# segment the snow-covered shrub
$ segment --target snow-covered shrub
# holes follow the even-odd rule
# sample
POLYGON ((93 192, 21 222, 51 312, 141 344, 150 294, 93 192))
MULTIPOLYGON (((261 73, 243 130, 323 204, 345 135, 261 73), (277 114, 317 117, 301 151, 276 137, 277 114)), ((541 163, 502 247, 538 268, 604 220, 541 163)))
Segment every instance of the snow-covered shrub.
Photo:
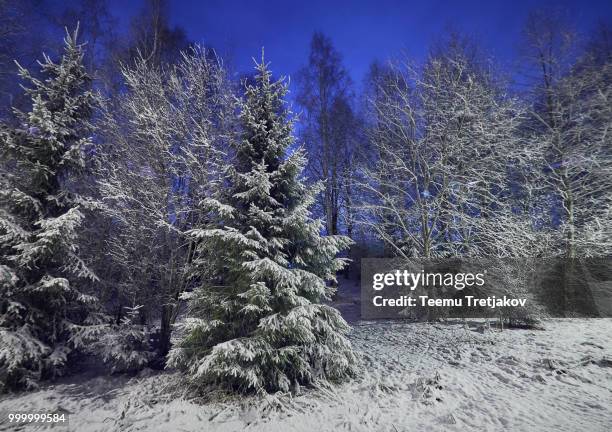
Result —
POLYGON ((139 305, 132 307, 125 307, 126 313, 119 324, 114 326, 110 326, 92 346, 91 353, 101 357, 104 363, 110 366, 112 372, 131 372, 139 370, 147 366, 155 354, 151 349, 149 342, 149 333, 143 325, 135 324, 139 314, 139 309, 143 306, 139 305))
POLYGON ((354 372, 355 357, 345 333, 350 329, 337 310, 320 302, 332 296, 333 290, 326 282, 335 280, 335 275, 346 263, 335 255, 352 242, 343 236, 321 236, 322 222, 311 217, 310 209, 321 187, 307 187, 301 177, 306 161, 304 150, 298 149, 287 155, 293 143, 292 120, 283 99, 288 89, 282 81, 272 82, 270 72, 262 60, 254 84, 246 86, 245 97, 240 104, 241 134, 235 141, 235 159, 227 171, 227 188, 217 197, 204 200, 201 204, 209 209, 216 222, 214 228, 194 229, 189 233, 199 242, 193 270, 201 285, 189 295, 189 316, 182 324, 183 336, 171 351, 168 364, 186 369, 191 380, 198 386, 214 384, 236 391, 283 391, 320 380, 342 380, 354 372))
POLYGON ((94 98, 90 90, 90 79, 84 68, 82 47, 76 43, 76 34, 66 36, 64 53, 58 65, 48 57, 41 63, 43 79, 34 78, 25 68, 20 68, 20 76, 31 84, 25 91, 33 104, 30 112, 15 112, 22 124, 17 127, 1 126, 0 131, 0 381, 1 390, 23 387, 30 388, 39 380, 61 374, 76 346, 75 339, 88 336, 89 326, 103 322, 96 299, 80 290, 76 281, 85 278, 95 280, 95 276, 80 257, 77 243, 80 227, 84 219, 82 199, 65 186, 67 181, 76 178, 85 165, 84 148, 90 144, 88 123, 94 98))
POLYGON ((517 307, 499 307, 495 309, 503 325, 511 327, 526 327, 531 328, 540 326, 542 319, 547 317, 548 313, 537 293, 536 284, 539 280, 537 275, 538 267, 534 258, 516 258, 512 259, 497 259, 494 266, 489 267, 486 279, 492 284, 494 291, 487 293, 511 298, 526 299, 525 306, 517 307))

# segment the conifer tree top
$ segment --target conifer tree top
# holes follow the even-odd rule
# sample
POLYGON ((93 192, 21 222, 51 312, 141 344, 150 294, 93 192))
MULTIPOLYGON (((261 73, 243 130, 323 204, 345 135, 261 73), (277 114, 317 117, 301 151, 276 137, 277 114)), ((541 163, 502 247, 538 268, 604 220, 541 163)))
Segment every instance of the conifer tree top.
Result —
POLYGON ((293 126, 293 119, 284 99, 289 89, 283 77, 276 81, 272 81, 272 74, 262 52, 262 60, 256 66, 255 82, 253 84, 245 83, 245 100, 240 115, 243 127, 243 136, 238 149, 239 166, 250 161, 265 164, 272 169, 276 168, 279 161, 293 142, 292 130, 293 126))
POLYGON ((60 60, 57 64, 48 55, 44 54, 44 61, 39 63, 41 70, 40 78, 33 75, 25 68, 19 65, 19 75, 26 83, 22 87, 31 100, 31 110, 27 112, 14 110, 21 124, 5 134, 5 150, 12 154, 23 172, 30 172, 28 192, 34 196, 55 195, 58 191, 58 179, 68 172, 81 170, 85 165, 83 151, 84 147, 90 144, 90 130, 89 119, 93 111, 94 96, 91 90, 91 79, 83 64, 83 45, 78 43, 78 28, 72 34, 67 31, 64 40, 64 49, 60 60))

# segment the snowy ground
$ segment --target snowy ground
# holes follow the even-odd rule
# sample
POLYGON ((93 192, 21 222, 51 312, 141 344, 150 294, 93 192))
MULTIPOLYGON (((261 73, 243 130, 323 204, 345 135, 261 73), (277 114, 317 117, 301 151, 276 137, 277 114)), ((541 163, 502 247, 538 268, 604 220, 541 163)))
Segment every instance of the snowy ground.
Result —
MULTIPOLYGON (((555 320, 546 322, 546 331, 511 330, 493 331, 482 328, 481 323, 423 324, 384 322, 355 324, 351 339, 363 358, 363 374, 359 379, 332 389, 304 390, 297 396, 282 395, 212 403, 177 396, 181 389, 178 375, 171 373, 145 373, 136 378, 116 377, 72 377, 67 381, 50 385, 35 393, 25 393, 0 400, 0 411, 49 411, 64 410, 70 413, 70 426, 52 430, 91 431, 278 431, 470 431, 610 431, 612 426, 612 319, 591 320, 555 320)), ((30 425, 17 429, 0 422, 0 430, 42 430, 39 426, 30 425)))

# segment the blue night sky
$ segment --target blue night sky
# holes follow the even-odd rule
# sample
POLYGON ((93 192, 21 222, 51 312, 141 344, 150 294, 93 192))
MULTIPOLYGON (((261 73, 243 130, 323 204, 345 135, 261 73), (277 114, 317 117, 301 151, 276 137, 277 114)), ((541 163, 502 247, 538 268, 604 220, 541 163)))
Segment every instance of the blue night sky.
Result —
MULTIPOLYGON (((334 1, 316 0, 295 2, 272 0, 265 1, 225 0, 184 0, 169 2, 171 24, 183 26, 191 40, 212 46, 239 72, 249 71, 252 66, 252 57, 258 57, 263 45, 276 75, 293 75, 307 60, 310 39, 314 31, 321 31, 330 37, 343 57, 344 63, 356 84, 361 82, 371 62, 376 59, 383 60, 403 52, 416 59, 422 59, 431 43, 450 26, 473 37, 503 65, 512 66, 516 59, 521 30, 528 12, 535 8, 559 7, 566 11, 579 31, 587 31, 599 20, 612 21, 612 1, 528 1, 524 0, 504 1, 410 1, 388 0, 366 1, 334 1)), ((128 17, 140 8, 141 1, 111 0, 112 11, 126 23, 128 17)))

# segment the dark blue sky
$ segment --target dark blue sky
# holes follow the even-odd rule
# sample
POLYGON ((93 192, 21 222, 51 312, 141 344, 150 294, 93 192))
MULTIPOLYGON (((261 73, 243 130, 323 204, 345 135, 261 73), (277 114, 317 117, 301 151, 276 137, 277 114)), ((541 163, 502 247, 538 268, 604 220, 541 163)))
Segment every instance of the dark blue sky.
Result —
MULTIPOLYGON (((252 65, 251 57, 258 57, 262 46, 266 48, 266 58, 270 60, 275 74, 292 75, 307 61, 310 37, 314 31, 322 31, 330 37, 343 57, 345 65, 356 82, 361 82, 371 62, 375 59, 384 60, 401 52, 405 52, 416 59, 421 59, 427 51, 429 44, 450 26, 477 38, 484 48, 503 64, 509 66, 516 60, 521 28, 529 11, 539 7, 559 7, 565 10, 580 31, 588 31, 599 19, 612 21, 612 0, 604 1, 528 1, 524 0, 504 1, 410 1, 388 0, 349 1, 313 0, 309 1, 183 0, 170 2, 171 23, 185 27, 190 39, 212 45, 239 71, 247 71, 252 65)), ((111 0, 113 12, 125 18, 139 9, 141 1, 111 0)))

